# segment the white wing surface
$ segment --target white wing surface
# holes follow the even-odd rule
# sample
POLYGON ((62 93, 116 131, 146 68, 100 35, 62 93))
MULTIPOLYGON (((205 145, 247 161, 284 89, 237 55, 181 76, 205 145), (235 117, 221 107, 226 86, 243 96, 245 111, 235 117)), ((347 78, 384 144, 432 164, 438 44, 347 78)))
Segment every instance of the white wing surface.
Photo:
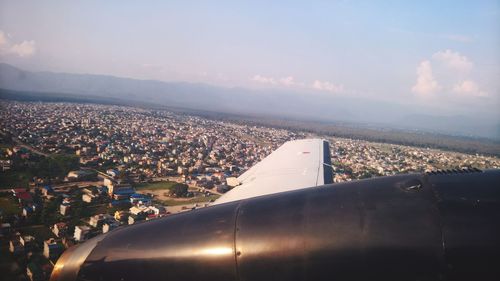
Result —
POLYGON ((317 186, 325 184, 332 183, 332 175, 329 145, 327 141, 320 139, 302 139, 287 142, 261 161, 237 178, 237 180, 240 184, 219 198, 213 204, 218 204, 245 199, 253 197, 317 186))

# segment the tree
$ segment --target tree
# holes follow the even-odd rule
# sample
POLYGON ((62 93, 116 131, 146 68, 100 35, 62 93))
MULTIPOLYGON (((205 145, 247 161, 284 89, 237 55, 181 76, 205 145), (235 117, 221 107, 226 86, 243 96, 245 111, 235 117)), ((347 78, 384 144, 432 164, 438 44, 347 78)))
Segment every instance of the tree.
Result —
POLYGON ((62 200, 62 196, 58 196, 58 197, 54 199, 47 202, 43 207, 41 214, 41 222, 47 226, 49 226, 57 222, 57 219, 59 215, 59 207, 62 200))
POLYGON ((177 183, 171 188, 170 193, 171 196, 180 197, 186 197, 188 192, 188 185, 180 183, 177 183))
POLYGON ((62 178, 67 175, 68 172, 72 170, 77 170, 79 167, 79 160, 77 156, 71 155, 52 155, 46 158, 39 162, 38 169, 38 174, 42 177, 50 179, 53 178, 58 177, 62 178))

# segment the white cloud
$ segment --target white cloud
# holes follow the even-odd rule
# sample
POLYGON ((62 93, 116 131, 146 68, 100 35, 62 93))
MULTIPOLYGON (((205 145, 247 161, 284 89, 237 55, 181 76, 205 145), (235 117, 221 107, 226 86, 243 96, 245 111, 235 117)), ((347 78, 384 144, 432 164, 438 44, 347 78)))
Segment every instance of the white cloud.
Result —
POLYGON ((276 85, 277 83, 275 79, 271 77, 265 77, 260 75, 256 75, 250 80, 261 83, 266 84, 276 85))
POLYGON ((412 92, 422 95, 429 95, 439 90, 440 88, 439 84, 438 84, 433 75, 432 68, 430 61, 424 59, 419 65, 416 72, 417 74, 417 80, 416 84, 412 88, 412 92))
POLYGON ((24 41, 21 43, 12 45, 10 48, 11 53, 15 54, 21 57, 30 56, 34 54, 36 49, 35 44, 36 43, 32 40, 30 41, 24 41))
POLYGON ((279 83, 282 85, 287 86, 292 86, 296 84, 294 81, 294 78, 291 76, 287 76, 289 77, 286 77, 279 79, 279 83))
POLYGON ((316 80, 311 84, 306 83, 302 81, 296 81, 293 76, 281 77, 283 78, 268 77, 257 74, 252 77, 251 80, 259 83, 266 84, 274 86, 288 87, 292 87, 304 89, 313 89, 322 91, 326 91, 334 93, 344 92, 344 86, 340 84, 335 84, 330 82, 324 81, 316 80))
POLYGON ((255 75, 255 76, 251 78, 251 80, 260 83, 273 85, 277 85, 289 87, 296 86, 301 86, 304 84, 300 82, 296 82, 292 76, 283 77, 281 78, 267 77, 260 75, 255 75))
POLYGON ((444 51, 435 52, 437 53, 433 54, 432 58, 443 63, 450 68, 464 73, 468 72, 473 69, 473 64, 467 57, 462 55, 458 52, 455 52, 451 50, 448 49, 444 51))
POLYGON ((473 79, 474 75, 473 62, 465 56, 456 51, 446 50, 437 52, 432 55, 432 60, 425 60, 421 62, 417 68, 417 82, 412 88, 413 92, 422 96, 431 96, 434 92, 438 91, 442 92, 443 97, 450 97, 451 94, 458 95, 463 98, 485 97, 489 94, 477 84, 473 79), (434 76, 433 67, 437 67, 437 80, 434 76), (443 66, 449 69, 447 71, 441 71, 443 66))
POLYGON ((334 93, 338 93, 344 91, 344 89, 343 85, 339 84, 335 84, 330 82, 324 81, 315 80, 312 85, 312 88, 315 89, 324 91, 328 91, 334 93))
POLYGON ((36 46, 35 41, 31 40, 29 41, 25 40, 20 43, 12 43, 2 30, 0 30, 0 54, 11 55, 16 55, 20 57, 28 57, 33 55, 36 51, 36 46))
POLYGON ((480 90, 478 85, 472 80, 465 80, 463 81, 458 83, 453 87, 453 91, 457 93, 475 96, 487 96, 486 92, 480 90))

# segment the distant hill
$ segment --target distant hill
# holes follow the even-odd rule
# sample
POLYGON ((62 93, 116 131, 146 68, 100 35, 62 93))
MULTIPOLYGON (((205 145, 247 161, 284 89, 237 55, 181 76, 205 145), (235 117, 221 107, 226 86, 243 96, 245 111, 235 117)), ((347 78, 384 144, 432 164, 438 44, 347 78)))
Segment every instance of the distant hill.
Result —
POLYGON ((166 82, 151 80, 141 80, 102 75, 78 74, 25 71, 8 64, 0 63, 0 88, 7 90, 30 92, 33 97, 51 94, 58 96, 64 95, 80 98, 89 98, 108 102, 133 103, 156 105, 234 114, 296 119, 309 121, 358 123, 375 128, 395 128, 407 130, 419 130, 464 136, 474 136, 500 139, 500 126, 498 120, 487 122, 477 117, 453 116, 435 116, 422 114, 420 109, 412 106, 404 106, 383 101, 343 97, 317 92, 299 92, 288 90, 253 90, 241 88, 227 88, 198 83, 174 82, 166 82))
MULTIPOLYGON (((165 82, 150 80, 129 79, 103 75, 75 74, 61 73, 24 71, 7 64, 0 64, 0 88, 11 90, 52 93, 63 93, 80 96, 87 95, 105 98, 115 98, 121 100, 144 102, 195 109, 236 113, 269 114, 277 115, 312 116, 317 115, 317 110, 311 111, 310 109, 317 104, 316 100, 311 100, 305 95, 291 95, 285 92, 275 91, 256 91, 240 88, 229 88, 217 87, 205 84, 178 82, 165 82)), ((345 109, 339 109, 338 114, 348 114, 345 109)), ((330 111, 328 106, 324 105, 319 110, 330 111)))

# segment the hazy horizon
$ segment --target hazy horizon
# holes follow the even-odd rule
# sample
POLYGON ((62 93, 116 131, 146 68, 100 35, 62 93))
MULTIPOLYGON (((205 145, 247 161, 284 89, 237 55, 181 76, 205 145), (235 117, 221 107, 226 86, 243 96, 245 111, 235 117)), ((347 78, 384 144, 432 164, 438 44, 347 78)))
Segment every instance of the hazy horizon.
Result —
MULTIPOLYGON (((385 1, 315 1, 311 3, 280 1, 269 3, 265 1, 178 1, 141 3, 128 1, 0 1, 0 61, 28 71, 44 71, 62 73, 99 74, 138 79, 209 84, 221 89, 221 103, 226 99, 243 104, 238 98, 243 91, 246 99, 279 96, 280 101, 287 101, 297 116, 313 116, 315 103, 330 103, 336 112, 323 116, 317 111, 318 119, 342 120, 342 114, 354 121, 387 123, 410 127, 414 126, 411 116, 425 116, 419 121, 425 125, 429 116, 440 116, 457 126, 462 122, 483 126, 481 136, 492 130, 491 135, 500 136, 500 51, 500 1, 441 1, 437 3, 428 1, 411 2, 385 1), (302 101, 311 100, 301 113, 302 101)), ((90 93, 86 88, 79 93, 90 93)))

